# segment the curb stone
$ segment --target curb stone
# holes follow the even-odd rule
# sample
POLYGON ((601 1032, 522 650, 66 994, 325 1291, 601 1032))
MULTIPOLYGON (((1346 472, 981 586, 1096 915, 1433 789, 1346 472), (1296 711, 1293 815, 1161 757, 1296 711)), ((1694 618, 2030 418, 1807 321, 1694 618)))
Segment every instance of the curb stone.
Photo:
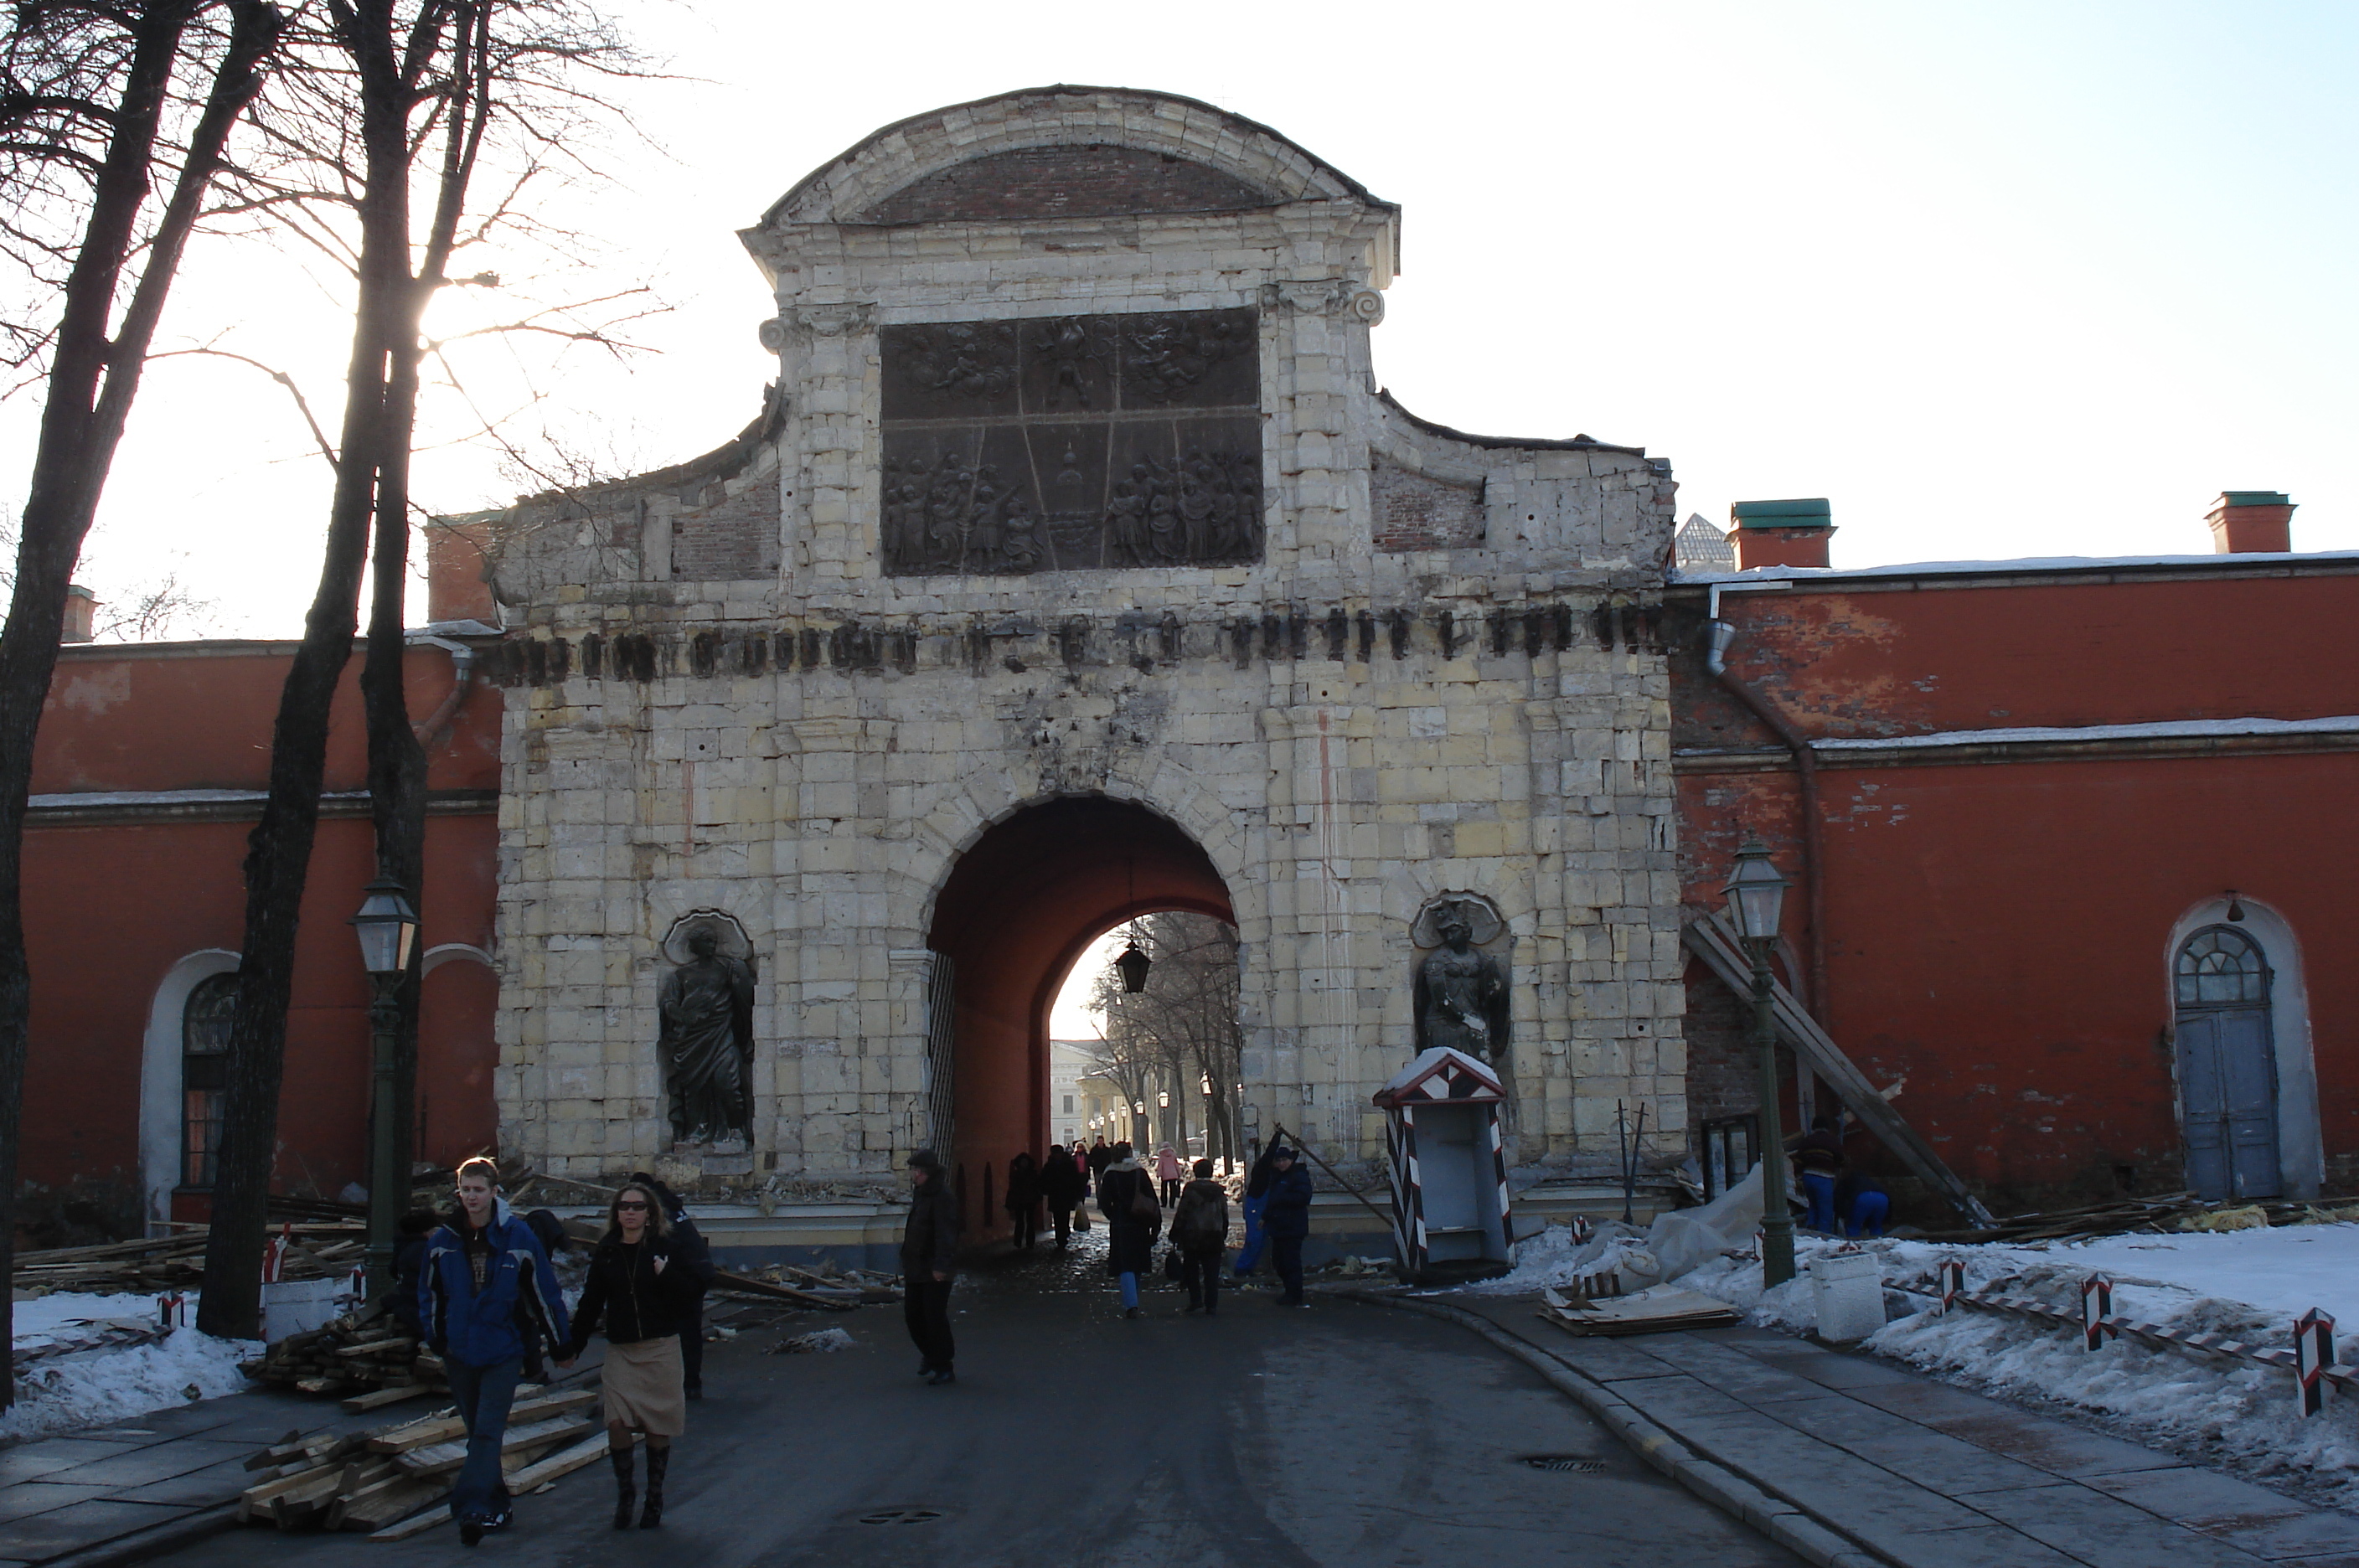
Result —
POLYGON ((1842 1534, 1838 1529, 1701 1455, 1602 1387, 1553 1357, 1475 1314, 1450 1305, 1348 1288, 1331 1288, 1328 1293, 1367 1303, 1420 1312, 1472 1330, 1503 1351, 1529 1365, 1555 1388, 1571 1398, 1648 1464, 1687 1489, 1819 1568, 1886 1568, 1894 1561, 1842 1534))

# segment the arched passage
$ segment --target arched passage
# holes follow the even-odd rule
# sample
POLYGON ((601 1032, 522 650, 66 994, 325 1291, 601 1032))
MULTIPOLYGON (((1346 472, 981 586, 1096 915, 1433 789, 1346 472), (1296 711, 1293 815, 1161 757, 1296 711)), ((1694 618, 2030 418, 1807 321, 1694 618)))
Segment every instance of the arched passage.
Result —
POLYGON ((1135 803, 1093 796, 1062 798, 1023 809, 988 830, 960 857, 937 898, 928 945, 951 961, 955 1004, 951 1065, 955 1110, 951 1168, 969 1171, 966 1220, 972 1235, 994 1233, 1005 1219, 982 1203, 984 1172, 1003 1172, 1016 1151, 1042 1152, 1048 1139, 1048 1017, 1057 993, 1071 968, 1094 936, 1126 918, 1157 910, 1187 909, 1234 922, 1228 891, 1206 854, 1173 822, 1135 803))

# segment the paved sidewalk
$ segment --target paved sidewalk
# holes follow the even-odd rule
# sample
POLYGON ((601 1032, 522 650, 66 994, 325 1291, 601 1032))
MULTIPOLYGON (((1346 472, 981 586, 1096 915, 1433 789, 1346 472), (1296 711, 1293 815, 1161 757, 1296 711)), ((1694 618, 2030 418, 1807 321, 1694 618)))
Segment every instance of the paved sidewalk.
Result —
POLYGON ((66 1560, 77 1563, 137 1560, 234 1519, 235 1497, 253 1478, 243 1461, 293 1431, 357 1430, 431 1407, 424 1401, 345 1417, 335 1402, 275 1390, 256 1390, 154 1412, 121 1425, 25 1442, 0 1450, 0 1568, 66 1560))
MULTIPOLYGON (((1690 1451, 1801 1514, 1864 1554, 1797 1548, 1820 1562, 1878 1562, 1915 1568, 2359 1568, 2359 1515, 2316 1508, 2176 1458, 1930 1380, 1886 1361, 1832 1351, 1763 1329, 1732 1328, 1614 1339, 1575 1337, 1539 1319, 1533 1299, 1467 1297, 1449 1301, 1571 1370, 1594 1393, 1582 1400, 1643 1446, 1648 1423, 1690 1451), (1611 1404, 1625 1406, 1637 1420, 1613 1421, 1611 1404)), ((1689 1482, 1709 1495, 1712 1481, 1689 1482)))

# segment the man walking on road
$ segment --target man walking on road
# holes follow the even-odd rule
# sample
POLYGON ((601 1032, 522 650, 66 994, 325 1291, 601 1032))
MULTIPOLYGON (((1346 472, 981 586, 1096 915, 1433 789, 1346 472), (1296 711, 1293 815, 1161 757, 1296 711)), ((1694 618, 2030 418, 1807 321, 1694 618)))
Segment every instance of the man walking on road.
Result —
POLYGON ((450 1508, 466 1547, 510 1523, 511 1507, 501 1463, 507 1416, 523 1368, 528 1333, 555 1346, 569 1344, 571 1329, 559 1284, 534 1233, 496 1192, 497 1171, 492 1160, 479 1157, 463 1161, 456 1172, 461 1212, 430 1236, 419 1284, 420 1318, 429 1345, 442 1358, 452 1398, 466 1432, 466 1455, 451 1492, 450 1508))
POLYGON ((1297 1163, 1294 1151, 1282 1146, 1272 1149, 1270 1183, 1263 1217, 1263 1230, 1269 1242, 1274 1266, 1284 1286, 1281 1306, 1305 1307, 1302 1253, 1313 1189, 1308 1171, 1297 1163))
POLYGON ((908 1161, 913 1184, 910 1211, 901 1248, 905 1317, 911 1338, 922 1355, 919 1374, 935 1386, 953 1383, 954 1340, 948 1319, 959 1228, 958 1206, 938 1156, 929 1148, 914 1151, 908 1161))

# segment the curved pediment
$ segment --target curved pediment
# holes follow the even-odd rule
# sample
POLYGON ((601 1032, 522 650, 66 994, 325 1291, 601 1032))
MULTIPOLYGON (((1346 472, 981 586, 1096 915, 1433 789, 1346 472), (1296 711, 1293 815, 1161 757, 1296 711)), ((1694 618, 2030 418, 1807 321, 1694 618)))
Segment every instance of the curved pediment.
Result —
POLYGON ((1391 212, 1364 187, 1266 126, 1195 100, 1142 90, 1060 85, 1023 90, 928 113, 878 130, 800 181, 766 212, 762 227, 806 223, 886 224, 1223 211, 1301 201, 1344 201, 1391 212))
POLYGON ((961 162, 925 175, 845 222, 881 224, 1103 218, 1136 214, 1205 212, 1275 206, 1279 197, 1227 171, 1170 152, 1105 143, 1068 143, 1009 149, 961 162))

